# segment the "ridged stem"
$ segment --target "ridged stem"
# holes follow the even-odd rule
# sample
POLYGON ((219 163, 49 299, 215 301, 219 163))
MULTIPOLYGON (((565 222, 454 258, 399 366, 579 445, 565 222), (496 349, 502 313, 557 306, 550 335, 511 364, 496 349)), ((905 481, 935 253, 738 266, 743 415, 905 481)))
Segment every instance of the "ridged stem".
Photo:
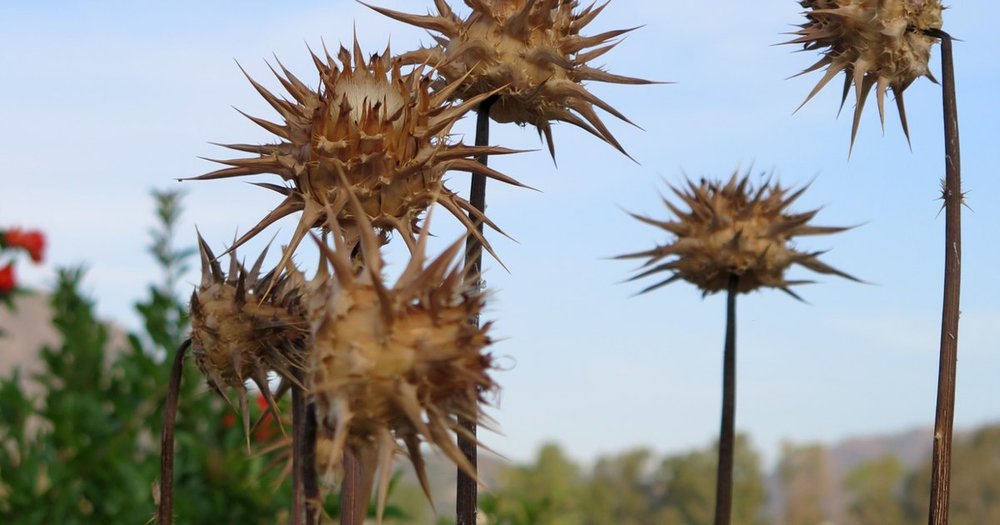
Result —
MULTIPOLYGON (((292 414, 293 424, 292 445, 293 475, 293 495, 292 524, 316 525, 317 521, 319 501, 319 495, 315 464, 316 421, 314 404, 309 402, 305 392, 300 386, 292 384, 292 414)), ((301 370, 295 370, 294 375, 299 384, 303 383, 304 376, 301 370)))
POLYGON ((723 366, 723 390, 716 486, 715 525, 727 525, 731 524, 732 506, 733 475, 735 440, 735 401, 736 379, 736 300, 739 278, 736 274, 730 274, 727 292, 727 311, 723 366))
MULTIPOLYGON (((304 396, 301 387, 293 384, 292 389, 292 514, 291 523, 297 525, 305 525, 304 468, 304 455, 303 457, 305 410, 304 396)), ((298 380, 301 381, 301 372, 296 370, 295 374, 298 380)))
POLYGON ((363 498, 364 491, 362 466, 359 459, 345 446, 343 461, 344 478, 340 495, 340 525, 359 525, 363 523, 367 508, 367 498, 363 498))
MULTIPOLYGON (((456 503, 456 525, 475 525, 477 517, 477 501, 478 489, 475 479, 459 468, 457 472, 456 503)), ((481 286, 482 253, 482 245, 475 236, 469 235, 466 247, 466 276, 476 288, 481 286)), ((477 446, 475 440, 476 430, 476 421, 460 416, 457 424, 468 432, 468 436, 459 434, 457 443, 459 448, 468 460, 475 471, 478 467, 477 446)), ((481 102, 477 110, 477 118, 475 146, 489 146, 489 112, 498 97, 494 95, 481 102)), ((472 174, 470 193, 470 204, 481 213, 485 213, 486 177, 481 174, 472 174)), ((476 225, 478 232, 483 235, 483 223, 470 213, 470 218, 476 225)), ((488 154, 482 154, 477 157, 477 161, 486 167, 488 163, 488 154)), ((479 326, 479 319, 477 315, 471 322, 479 326)))
POLYGON ((952 40, 947 33, 938 30, 935 35, 941 39, 942 79, 946 175, 943 196, 945 212, 945 266, 936 415, 932 457, 932 471, 929 516, 929 525, 948 525, 951 461, 960 306, 961 242, 961 209, 963 202, 961 183, 959 132, 955 85, 952 40))
POLYGON ((161 434, 161 450, 160 491, 158 509, 158 523, 162 525, 170 525, 172 521, 174 446, 174 434, 179 398, 181 381, 183 374, 183 360, 191 344, 191 340, 187 339, 179 346, 172 365, 164 411, 163 415, 164 419, 161 434))
POLYGON ((315 407, 315 403, 306 399, 302 449, 301 453, 302 465, 303 486, 306 520, 306 525, 315 525, 319 523, 318 517, 321 504, 316 469, 316 453, 317 423, 315 407))

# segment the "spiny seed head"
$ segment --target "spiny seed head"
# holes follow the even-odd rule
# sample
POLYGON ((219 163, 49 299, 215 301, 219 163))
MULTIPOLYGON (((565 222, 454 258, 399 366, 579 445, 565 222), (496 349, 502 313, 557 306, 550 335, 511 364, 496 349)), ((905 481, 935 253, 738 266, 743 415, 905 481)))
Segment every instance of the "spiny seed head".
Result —
POLYGON ((272 411, 276 406, 269 389, 267 373, 274 370, 286 381, 294 381, 292 369, 302 367, 305 349, 308 343, 309 331, 301 296, 305 283, 298 272, 272 271, 261 277, 260 272, 266 248, 249 271, 237 262, 235 251, 231 252, 228 274, 224 273, 206 242, 199 235, 199 246, 202 264, 202 281, 191 297, 190 307, 192 351, 196 364, 204 375, 210 387, 228 401, 227 391, 230 387, 237 391, 245 429, 249 440, 249 418, 246 381, 251 379, 264 395, 272 411))
POLYGON ((848 228, 811 226, 809 222, 818 212, 793 213, 787 208, 802 195, 806 188, 791 192, 777 184, 763 184, 756 190, 750 185, 748 173, 741 177, 735 171, 728 182, 688 181, 685 189, 670 188, 689 210, 685 211, 664 197, 663 202, 676 218, 664 221, 633 214, 634 218, 665 230, 675 236, 671 242, 646 251, 623 255, 617 258, 649 258, 633 280, 668 271, 670 277, 644 289, 644 293, 681 279, 696 285, 705 295, 728 289, 731 275, 738 278, 737 292, 746 293, 762 287, 777 288, 799 299, 789 286, 811 282, 785 280, 785 270, 797 264, 819 273, 837 275, 851 280, 855 278, 821 262, 818 257, 822 252, 799 252, 791 243, 793 237, 837 233, 848 228))
POLYGON ((609 31, 591 37, 579 34, 608 4, 578 10, 577 0, 464 0, 473 11, 464 21, 452 11, 445 0, 434 0, 439 14, 419 16, 377 7, 371 8, 390 17, 437 33, 438 46, 407 53, 401 57, 409 63, 430 64, 437 68, 446 81, 461 83, 453 95, 462 99, 470 99, 481 94, 497 91, 500 99, 491 107, 490 115, 495 121, 534 125, 546 139, 550 153, 555 156, 550 121, 562 121, 578 126, 625 153, 623 149, 593 109, 595 105, 627 122, 632 123, 613 107, 585 89, 581 83, 589 80, 625 84, 647 84, 651 81, 616 75, 588 64, 617 45, 616 38, 633 29, 609 31))
POLYGON ((936 83, 928 67, 931 47, 938 39, 923 32, 942 28, 942 6, 940 0, 801 0, 807 20, 796 33, 797 37, 786 44, 803 44, 805 50, 822 50, 823 58, 799 74, 804 74, 826 67, 826 72, 803 103, 807 102, 841 71, 845 76, 841 108, 853 84, 856 97, 851 143, 853 147, 865 101, 874 86, 880 117, 884 130, 884 101, 887 90, 891 89, 895 97, 901 124, 909 142, 909 134, 902 93, 920 76, 926 76, 936 83))
POLYGON ((480 406, 484 393, 497 388, 489 374, 493 358, 483 350, 490 343, 488 323, 480 328, 470 321, 481 313, 484 303, 484 293, 467 284, 457 257, 465 243, 463 238, 430 262, 425 259, 427 233, 422 234, 406 268, 391 289, 384 283, 377 241, 373 233, 363 233, 361 243, 365 265, 359 272, 354 269, 344 241, 334 236, 335 250, 321 242, 321 268, 310 285, 309 316, 314 344, 308 363, 308 385, 315 398, 318 427, 330 439, 318 461, 323 478, 329 479, 333 470, 338 468, 345 448, 350 450, 361 463, 368 494, 379 471, 379 509, 383 507, 393 457, 400 443, 404 446, 426 492, 428 488, 420 445, 424 441, 437 448, 472 477, 476 473, 454 442, 456 432, 470 436, 457 423, 456 417, 482 422, 484 417, 480 406))
POLYGON ((514 151, 498 147, 475 147, 449 141, 450 127, 489 93, 455 105, 448 100, 457 83, 432 93, 429 78, 420 66, 405 74, 400 71, 401 62, 391 57, 388 48, 383 54, 373 54, 367 61, 355 39, 353 55, 342 46, 338 54, 339 65, 328 52, 324 58, 312 55, 321 83, 315 91, 282 66, 274 74, 292 99, 278 97, 248 76, 253 86, 282 117, 281 124, 250 116, 252 121, 278 136, 281 142, 263 145, 231 144, 226 147, 256 155, 250 158, 217 161, 230 166, 194 179, 213 179, 270 173, 280 176, 286 185, 257 184, 286 196, 281 203, 235 243, 237 247, 279 219, 299 211, 304 212, 281 264, 285 263, 310 228, 328 225, 327 209, 344 210, 337 222, 348 232, 349 239, 357 240, 357 218, 343 206, 350 192, 361 202, 363 213, 385 240, 395 230, 412 249, 420 214, 437 201, 474 233, 481 237, 468 215, 497 228, 468 202, 442 186, 445 171, 458 170, 479 173, 514 185, 519 183, 473 160, 476 154, 506 154, 514 151))

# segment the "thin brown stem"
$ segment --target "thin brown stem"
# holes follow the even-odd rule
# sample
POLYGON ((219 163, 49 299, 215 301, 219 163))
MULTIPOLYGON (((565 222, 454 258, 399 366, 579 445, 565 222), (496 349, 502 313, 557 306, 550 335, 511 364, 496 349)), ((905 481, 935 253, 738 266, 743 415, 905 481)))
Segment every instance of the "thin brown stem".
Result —
POLYGON ((739 278, 736 274, 730 274, 727 292, 727 312, 723 370, 723 396, 717 471, 715 518, 714 525, 727 525, 731 524, 735 435, 736 344, 736 300, 739 278))
MULTIPOLYGON (((477 520, 477 504, 478 488, 475 479, 459 468, 457 472, 456 503, 456 525, 475 525, 477 520)), ((466 276, 473 286, 481 287, 482 245, 475 236, 469 235, 466 247, 466 276)), ((468 432, 468 436, 458 435, 458 446, 475 470, 478 465, 475 421, 464 417, 458 417, 458 424, 468 432)), ((481 102, 477 110, 477 121, 475 142, 476 146, 489 146, 489 111, 498 98, 494 95, 481 102)), ((486 176, 481 174, 473 174, 470 190, 470 203, 477 210, 485 213, 486 176)), ((484 232, 482 222, 470 213, 470 219, 476 224, 480 234, 484 232)), ((482 154, 477 157, 477 161, 486 167, 488 163, 488 154, 482 154)), ((478 315, 472 322, 479 326, 478 315)))
POLYGON ((929 525, 948 525, 950 486, 951 456, 955 394, 960 306, 961 240, 961 209, 963 202, 961 182, 959 132, 951 36, 943 32, 938 32, 941 39, 942 77, 946 175, 943 194, 945 213, 946 244, 944 284, 936 416, 932 458, 932 470, 929 519, 929 525))
POLYGON ((315 525, 319 523, 318 518, 321 503, 316 468, 316 454, 317 422, 315 408, 315 403, 306 399, 304 424, 301 455, 302 459, 303 492, 307 525, 315 525))
MULTIPOLYGON (((305 523, 304 472, 305 461, 303 452, 305 419, 305 408, 304 397, 301 386, 296 385, 291 386, 292 394, 292 510, 292 516, 291 523, 295 525, 301 525, 305 523)), ((296 371, 297 380, 301 381, 301 372, 296 371)))
POLYGON ((172 365, 166 401, 164 407, 164 419, 161 434, 161 457, 160 490, 158 509, 158 523, 162 525, 170 525, 172 521, 174 446, 174 434, 183 368, 183 360, 191 344, 191 340, 187 339, 179 346, 172 365))
POLYGON ((364 491, 362 485, 363 475, 361 463, 358 459, 349 449, 345 447, 343 462, 344 479, 340 495, 340 525, 359 525, 363 522, 367 508, 367 500, 363 501, 362 495, 364 491))

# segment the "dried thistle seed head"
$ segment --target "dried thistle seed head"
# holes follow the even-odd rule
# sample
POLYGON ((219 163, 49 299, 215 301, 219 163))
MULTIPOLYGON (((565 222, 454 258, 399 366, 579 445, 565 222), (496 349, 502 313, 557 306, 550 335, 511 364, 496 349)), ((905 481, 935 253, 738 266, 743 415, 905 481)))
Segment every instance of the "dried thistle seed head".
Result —
POLYGON ((582 84, 585 80, 625 84, 651 84, 646 80, 616 75, 588 64, 617 45, 616 38, 633 29, 611 31, 591 36, 579 34, 608 4, 593 5, 579 11, 577 0, 465 0, 472 12, 464 21, 452 11, 445 0, 434 0, 439 14, 422 16, 369 6, 386 16, 441 34, 434 36, 439 45, 404 54, 401 58, 409 63, 434 65, 447 82, 460 82, 453 96, 465 100, 498 90, 499 98, 491 108, 490 115, 495 121, 534 125, 546 139, 550 152, 555 157, 550 121, 562 121, 578 126, 625 153, 622 147, 595 112, 595 105, 626 122, 632 123, 613 107, 588 91, 582 84))
POLYGON ((249 441, 249 411, 245 381, 252 380, 264 395, 271 410, 276 413, 276 406, 268 384, 267 372, 274 370, 286 381, 294 381, 293 369, 302 367, 309 334, 302 297, 304 282, 300 273, 273 271, 261 277, 260 272, 267 249, 263 252, 249 271, 237 262, 235 251, 231 252, 228 273, 224 273, 206 242, 199 235, 199 246, 202 264, 202 279, 190 302, 192 353, 198 367, 205 376, 210 387, 228 401, 227 389, 236 389, 245 430, 249 441))
POLYGON ((279 98, 247 75, 254 87, 283 118, 281 124, 254 117, 249 119, 281 138, 277 144, 257 145, 233 144, 226 147, 256 155, 250 158, 217 161, 230 167, 194 178, 203 180, 271 173, 280 176, 287 185, 257 184, 286 196, 282 202, 234 244, 239 246, 277 220, 297 212, 304 212, 281 264, 286 263, 310 227, 324 227, 329 221, 328 210, 346 210, 336 220, 356 240, 357 218, 343 206, 348 192, 359 198, 365 215, 386 241, 390 232, 397 231, 412 249, 419 215, 435 202, 444 206, 490 249, 468 214, 496 229, 494 224, 465 200, 442 186, 443 174, 450 169, 482 174, 513 185, 518 182, 473 160, 480 153, 501 154, 514 152, 506 148, 464 145, 449 140, 451 126, 488 94, 457 104, 449 102, 449 94, 457 85, 432 94, 429 80, 420 66, 403 75, 400 61, 390 57, 390 51, 372 55, 367 62, 355 40, 353 55, 343 47, 338 54, 339 65, 327 52, 324 58, 312 54, 320 79, 320 87, 315 91, 282 66, 275 74, 292 99, 279 98))
POLYGON ((942 28, 942 6, 940 0, 801 0, 807 20, 796 33, 797 37, 786 44, 803 44, 805 50, 822 50, 823 58, 798 75, 825 68, 826 72, 802 104, 806 103, 841 71, 845 76, 841 108, 846 100, 851 86, 854 87, 856 98, 851 140, 853 146, 866 98, 874 86, 881 121, 884 131, 884 101, 887 90, 891 89, 894 94, 903 131, 909 142, 909 135, 902 93, 920 76, 926 76, 935 82, 928 65, 931 47, 938 39, 925 35, 924 31, 942 28))
POLYGON ((489 374, 493 358, 483 350, 490 343, 488 322, 481 328, 470 322, 484 307, 484 294, 466 283, 457 256, 462 253, 463 238, 430 262, 425 259, 427 233, 421 235, 409 263, 391 289, 383 281, 377 240, 372 233, 363 234, 361 246, 366 267, 356 273, 344 241, 335 235, 336 250, 320 242, 322 264, 310 286, 309 316, 314 342, 307 373, 309 388, 315 397, 318 427, 329 439, 323 457, 316 459, 322 468, 319 476, 328 478, 339 465, 345 448, 351 450, 361 463, 369 494, 378 470, 380 510, 392 472, 391 463, 399 444, 404 445, 425 491, 428 487, 420 445, 423 441, 438 449, 473 477, 475 472, 455 443, 455 433, 469 434, 456 423, 457 416, 481 422, 485 419, 481 407, 484 393, 497 387, 489 374))
POLYGON ((644 289, 644 293, 682 279, 696 285, 705 295, 728 289, 730 276, 738 277, 737 292, 746 293, 762 287, 778 288, 800 300, 789 286, 811 282, 785 280, 785 271, 793 265, 800 265, 818 273, 831 274, 853 280, 858 280, 818 260, 822 252, 799 252, 791 243, 793 237, 837 233, 849 228, 813 226, 809 223, 818 212, 792 213, 788 208, 807 188, 791 192, 777 184, 764 184, 754 190, 749 181, 749 172, 741 177, 735 171, 727 183, 702 181, 697 184, 689 180, 685 189, 670 188, 689 210, 685 211, 664 198, 663 202, 676 218, 663 221, 632 213, 633 218, 665 230, 675 236, 671 242, 646 251, 622 255, 617 258, 649 258, 633 280, 668 271, 670 277, 644 289))

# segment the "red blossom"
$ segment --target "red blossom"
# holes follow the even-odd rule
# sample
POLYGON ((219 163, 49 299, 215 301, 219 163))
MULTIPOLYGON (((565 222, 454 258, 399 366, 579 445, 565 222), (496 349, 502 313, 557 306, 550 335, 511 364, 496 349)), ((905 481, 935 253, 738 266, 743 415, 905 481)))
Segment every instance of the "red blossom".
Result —
POLYGON ((44 258, 45 238, 42 232, 34 230, 22 230, 18 228, 13 228, 4 233, 4 244, 10 248, 21 248, 27 251, 33 262, 38 263, 42 262, 44 258))
POLYGON ((14 268, 12 263, 8 263, 4 267, 0 268, 0 294, 6 294, 13 290, 16 286, 16 280, 14 272, 14 268))

